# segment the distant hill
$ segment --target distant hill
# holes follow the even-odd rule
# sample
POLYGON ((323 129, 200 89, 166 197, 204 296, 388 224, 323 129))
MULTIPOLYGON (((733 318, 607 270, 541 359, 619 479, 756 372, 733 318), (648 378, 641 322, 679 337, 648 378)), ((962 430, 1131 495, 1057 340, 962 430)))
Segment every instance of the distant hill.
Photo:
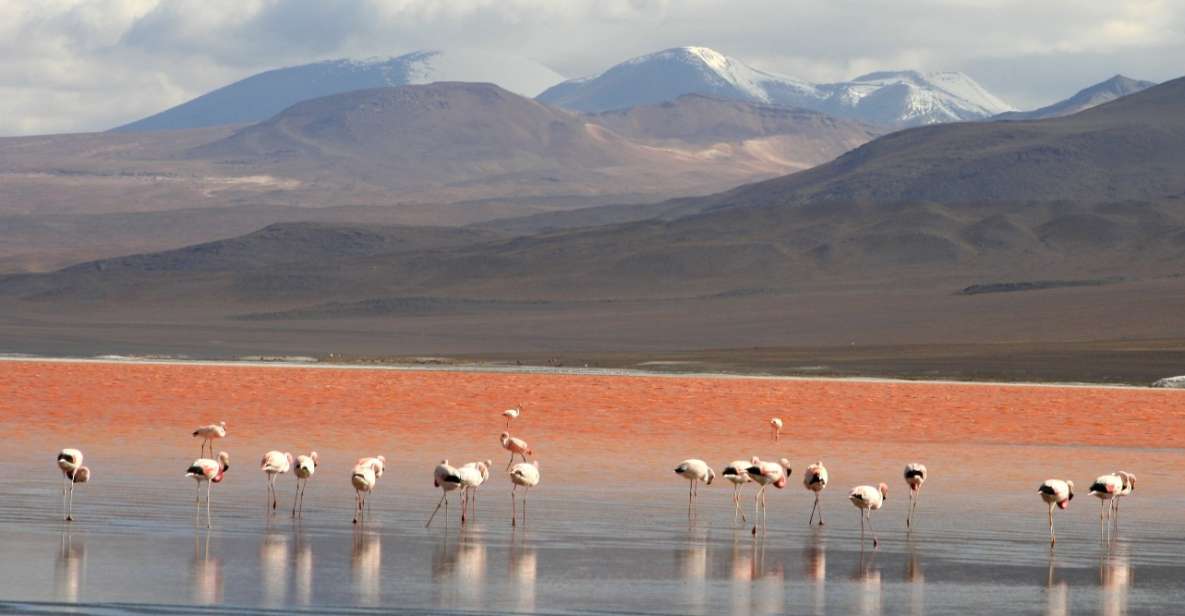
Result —
POLYGON ((448 81, 492 82, 526 96, 532 96, 562 80, 561 76, 542 65, 526 58, 483 51, 461 50, 415 52, 392 58, 358 60, 339 59, 271 70, 248 77, 151 116, 113 129, 117 131, 142 131, 171 130, 230 124, 245 124, 261 121, 301 101, 354 90, 448 81))
POLYGON ((1003 113, 991 118, 995 120, 1024 120, 1050 118, 1070 115, 1133 93, 1139 92, 1156 85, 1154 82, 1132 79, 1119 74, 1109 79, 1079 91, 1071 97, 1050 105, 1031 111, 1016 111, 1003 113))
POLYGON ((355 91, 304 101, 254 125, 137 133, 104 133, 0 139, 0 271, 43 270, 78 261, 169 248, 233 236, 276 222, 378 222, 421 226, 455 225, 612 203, 631 204, 659 201, 672 196, 706 193, 818 165, 881 134, 883 130, 813 112, 699 97, 624 112, 587 116, 548 106, 490 84, 443 83, 355 91), (162 213, 135 221, 123 215, 131 212, 162 213))
POLYGON ((713 97, 810 109, 883 126, 913 126, 985 118, 1010 110, 1009 106, 964 74, 949 72, 923 74, 915 71, 878 72, 861 76, 847 82, 816 84, 752 68, 740 61, 705 47, 680 47, 627 60, 596 76, 572 80, 555 85, 538 96, 539 101, 588 113, 654 104, 675 99, 685 94, 701 94, 713 97))

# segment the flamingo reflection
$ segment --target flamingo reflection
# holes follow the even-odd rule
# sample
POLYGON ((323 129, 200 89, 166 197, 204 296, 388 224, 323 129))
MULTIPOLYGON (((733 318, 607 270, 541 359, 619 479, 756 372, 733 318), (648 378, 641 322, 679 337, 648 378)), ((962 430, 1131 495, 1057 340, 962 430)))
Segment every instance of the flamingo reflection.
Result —
POLYGON ((522 537, 516 539, 512 533, 512 542, 510 548, 510 575, 515 589, 516 605, 516 611, 523 612, 535 612, 535 593, 537 569, 537 553, 535 548, 525 545, 522 537))
POLYGON ((360 603, 367 606, 375 606, 379 604, 381 587, 381 537, 378 533, 360 530, 356 530, 353 535, 353 543, 351 561, 354 593, 360 603))
POLYGON ((191 569, 191 586, 193 602, 202 605, 211 605, 221 603, 223 580, 220 559, 210 557, 210 533, 206 532, 203 539, 195 532, 195 545, 194 556, 191 569))
POLYGON ((856 568, 852 573, 851 580, 860 583, 859 596, 859 613, 864 614, 880 614, 882 610, 881 598, 882 588, 881 571, 875 565, 875 552, 870 556, 861 550, 856 568))
POLYGON ((484 604, 484 591, 486 567, 486 546, 474 534, 466 532, 454 543, 449 543, 449 538, 446 533, 433 556, 432 570, 433 588, 437 593, 436 602, 439 607, 447 609, 469 609, 474 610, 489 609, 484 604))
POLYGON ((279 607, 287 604, 290 556, 289 538, 285 534, 275 533, 269 533, 264 536, 259 548, 259 557, 261 574, 263 582, 263 604, 267 607, 279 607))
POLYGON ((683 546, 676 548, 674 555, 677 571, 683 581, 683 587, 686 598, 687 612, 702 613, 706 604, 707 586, 706 582, 707 566, 706 530, 694 531, 689 533, 683 546))
POLYGON ((59 601, 73 603, 78 603, 84 584, 86 563, 86 545, 82 539, 75 540, 69 530, 63 530, 60 539, 60 544, 55 563, 55 598, 59 601))
POLYGON ((815 613, 826 613, 826 545, 820 536, 816 534, 811 543, 803 551, 804 570, 807 578, 814 582, 815 613))
POLYGON ((298 531, 296 535, 295 578, 295 601, 302 605, 310 605, 312 597, 313 576, 314 565, 311 545, 305 538, 303 532, 298 531))
POLYGON ((1117 616, 1127 613, 1128 595, 1132 580, 1132 571, 1126 543, 1118 543, 1108 552, 1104 553, 1100 561, 1099 570, 1100 600, 1100 613, 1106 616, 1117 616))
POLYGON ((1046 616, 1065 616, 1069 614, 1068 599, 1068 586, 1065 581, 1056 579, 1055 554, 1051 551, 1049 561, 1046 583, 1046 607, 1045 612, 1046 616))
POLYGON ((910 586, 910 614, 925 614, 925 577, 921 562, 914 545, 911 540, 909 546, 908 558, 906 562, 904 579, 910 586))

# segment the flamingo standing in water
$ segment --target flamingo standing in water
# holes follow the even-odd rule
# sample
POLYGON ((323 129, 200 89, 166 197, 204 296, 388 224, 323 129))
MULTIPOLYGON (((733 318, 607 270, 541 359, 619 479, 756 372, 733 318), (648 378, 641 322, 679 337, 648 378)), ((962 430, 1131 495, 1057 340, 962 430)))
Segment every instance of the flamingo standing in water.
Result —
POLYGON ((1115 518, 1117 524, 1117 517, 1119 506, 1120 498, 1131 495, 1135 487, 1136 477, 1134 474, 1121 470, 1114 473, 1121 478, 1122 484, 1122 489, 1112 500, 1112 514, 1115 518))
POLYGON ((1089 493, 1100 499, 1100 529, 1102 530, 1113 506, 1112 501, 1123 491, 1123 480, 1118 474, 1109 474, 1097 477, 1089 489, 1089 493))
POLYGON ((509 429, 510 424, 511 420, 517 419, 521 413, 521 409, 522 405, 520 405, 513 407, 502 412, 501 415, 506 418, 506 429, 509 429))
POLYGON ((1072 481, 1056 479, 1048 479, 1037 489, 1042 499, 1049 505, 1048 518, 1050 537, 1050 545, 1053 546, 1056 542, 1053 520, 1054 508, 1067 509, 1070 502, 1074 497, 1074 485, 1072 481))
POLYGON ((79 449, 66 448, 60 451, 57 457, 57 465, 63 474, 64 480, 62 496, 63 497, 62 508, 65 512, 65 521, 72 521, 72 500, 74 485, 88 482, 90 478, 90 469, 82 465, 83 455, 79 449))
POLYGON ((781 432, 783 427, 783 420, 778 417, 772 417, 769 421, 773 435, 774 441, 779 441, 781 432))
POLYGON ((747 523, 747 519, 742 509, 740 491, 744 484, 752 482, 747 470, 750 465, 749 461, 741 460, 737 460, 726 465, 721 474, 724 478, 732 483, 734 487, 732 498, 734 505, 734 524, 738 516, 743 523, 747 523))
POLYGON ((539 462, 536 460, 530 463, 524 462, 518 463, 511 468, 509 475, 513 485, 512 490, 512 526, 516 526, 517 517, 515 496, 518 487, 524 487, 524 493, 522 499, 522 519, 525 527, 526 521, 526 506, 527 492, 532 488, 538 485, 540 480, 539 462))
POLYGON ((688 518, 693 517, 694 505, 694 501, 697 495, 698 483, 702 481, 710 486, 715 476, 715 472, 703 460, 695 459, 688 459, 681 462, 674 470, 675 473, 689 481, 688 518))
POLYGON ((208 458, 199 458, 192 463, 187 470, 186 476, 196 480, 197 490, 195 497, 195 521, 199 519, 200 511, 200 486, 202 482, 207 482, 207 528, 212 526, 210 510, 211 506, 211 489, 213 484, 220 483, 224 478, 225 473, 229 468, 229 454, 222 450, 218 455, 217 460, 208 458))
MULTIPOLYGON (((385 456, 379 455, 377 456, 366 457, 358 459, 355 465, 355 469, 364 466, 370 467, 374 475, 374 479, 371 483, 371 488, 366 490, 367 495, 371 491, 376 483, 378 478, 381 478, 385 470, 385 456)), ((363 495, 360 499, 362 503, 368 506, 370 501, 363 495)))
POLYGON ((767 487, 771 485, 778 489, 784 488, 791 473, 790 463, 785 457, 776 462, 765 462, 756 457, 751 458, 751 463, 747 471, 751 478, 760 485, 755 497, 755 523, 752 532, 755 536, 759 525, 766 528, 767 512, 765 494, 767 487))
POLYGON ((863 546, 864 534, 865 521, 873 534, 873 544, 875 549, 880 544, 871 521, 871 512, 880 509, 887 498, 888 486, 882 482, 878 486, 864 485, 853 488, 849 494, 849 499, 854 506, 858 508, 860 514, 861 534, 861 542, 863 546))
POLYGON ((813 524, 813 519, 817 508, 819 515, 819 525, 823 527, 824 523, 820 503, 820 493, 826 487, 829 480, 829 475, 827 470, 821 461, 817 461, 816 463, 808 466, 804 472, 803 483, 805 488, 813 492, 815 498, 810 517, 808 520, 808 526, 813 524))
POLYGON ((907 514, 907 528, 911 528, 913 516, 914 516, 920 495, 920 490, 928 475, 927 467, 923 464, 914 462, 907 465, 904 471, 904 478, 909 487, 910 501, 907 514))
POLYGON ((514 461, 515 455, 519 455, 525 463, 528 455, 533 455, 533 450, 528 446, 527 442, 517 437, 513 437, 507 432, 503 432, 500 436, 501 446, 511 453, 507 468, 509 470, 514 461))
POLYGON ((319 462, 319 457, 316 451, 312 451, 307 455, 297 455, 295 461, 294 472, 297 482, 297 489, 294 495, 294 503, 292 515, 296 517, 298 513, 298 498, 299 500, 299 512, 303 514, 303 497, 304 491, 307 487, 307 481, 314 474, 319 462))
POLYGON ((434 468, 434 486, 442 489, 442 497, 425 525, 425 529, 429 526, 442 505, 445 507, 445 517, 447 525, 447 510, 448 504, 447 499, 448 493, 461 487, 461 478, 458 469, 450 465, 448 460, 444 459, 434 468))
POLYGON ((377 479, 376 466, 371 463, 358 462, 352 470, 351 475, 351 483, 356 492, 356 505, 353 523, 357 524, 365 518, 367 497, 375 487, 377 479))
POLYGON ((477 488, 487 480, 490 473, 489 468, 493 461, 486 461, 470 462, 457 469, 461 482, 462 493, 461 498, 462 509, 461 520, 462 525, 466 522, 466 509, 475 514, 477 488))
POLYGON ((294 459, 291 453, 272 450, 264 454, 261 460, 261 470, 267 475, 267 492, 270 502, 270 508, 273 512, 277 506, 277 500, 275 486, 276 477, 281 474, 285 474, 291 469, 294 459))
POLYGON ((210 448, 210 456, 213 457, 213 441, 217 439, 225 438, 227 434, 225 421, 222 421, 217 424, 212 424, 199 427, 191 435, 202 438, 201 450, 199 455, 204 456, 208 444, 210 448))

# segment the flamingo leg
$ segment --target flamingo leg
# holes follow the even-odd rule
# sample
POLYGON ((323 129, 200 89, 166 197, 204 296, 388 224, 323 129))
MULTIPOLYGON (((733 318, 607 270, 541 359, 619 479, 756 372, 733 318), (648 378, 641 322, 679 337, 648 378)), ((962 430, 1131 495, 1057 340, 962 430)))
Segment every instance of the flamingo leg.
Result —
POLYGON ((506 468, 507 472, 510 469, 513 464, 514 457, 515 453, 511 450, 510 457, 507 467, 506 468))
POLYGON ((356 490, 355 499, 356 501, 355 512, 353 520, 353 524, 357 524, 361 510, 362 505, 361 500, 361 492, 358 490, 356 490))
POLYGON ((1050 545, 1053 546, 1056 542, 1056 537, 1054 529, 1053 518, 1055 503, 1049 503, 1048 518, 1049 528, 1051 540, 1050 545))
POLYGON ((512 488, 511 498, 512 502, 512 527, 515 527, 517 522, 517 502, 516 497, 517 483, 512 488))
POLYGON ((819 526, 823 526, 824 524, 823 516, 820 497, 820 493, 816 491, 816 501, 819 505, 818 511, 819 517, 819 526))
POLYGON ((300 504, 299 511, 301 518, 303 515, 303 496, 307 487, 307 478, 305 478, 302 483, 300 495, 300 504))
POLYGON ((860 537, 861 549, 863 549, 863 545, 865 533, 864 526, 864 511, 857 509, 858 513, 860 517, 860 537))
POLYGON ((874 548, 877 548, 879 544, 875 529, 871 521, 871 510, 866 510, 865 513, 870 531, 872 532, 873 538, 873 542, 874 548))
POLYGON ((207 482, 207 527, 212 529, 211 510, 211 499, 210 499, 212 487, 212 482, 207 482))
POLYGON ((754 519, 755 523, 752 532, 753 536, 757 534, 757 528, 760 523, 760 516, 761 494, 764 489, 764 485, 758 488, 755 494, 755 517, 754 519))
POLYGON ((529 492, 529 487, 525 489, 523 497, 523 512, 522 517, 524 525, 525 526, 527 522, 527 495, 529 492))
POLYGON ((69 488, 68 495, 68 506, 66 520, 68 521, 72 521, 72 498, 75 484, 71 483, 69 488))
POLYGON ((447 493, 442 493, 442 497, 425 525, 425 528, 428 528, 431 524, 436 514, 440 509, 443 504, 445 504, 445 500, 447 497, 447 493))
POLYGON ((462 488, 461 494, 460 498, 462 511, 461 512, 461 523, 463 526, 466 522, 466 515, 468 507, 468 494, 469 488, 462 488))
POLYGON ((689 483, 688 504, 688 512, 687 510, 688 519, 691 519, 692 515, 692 498, 694 483, 693 481, 689 483))
POLYGON ((808 526, 813 525, 814 515, 818 506, 819 500, 819 495, 816 491, 814 501, 808 522, 808 526))

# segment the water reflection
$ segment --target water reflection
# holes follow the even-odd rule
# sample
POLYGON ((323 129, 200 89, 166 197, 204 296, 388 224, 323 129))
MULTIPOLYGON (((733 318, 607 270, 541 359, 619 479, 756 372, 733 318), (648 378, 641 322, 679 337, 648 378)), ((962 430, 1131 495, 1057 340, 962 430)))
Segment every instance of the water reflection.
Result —
POLYGON ((195 533, 194 555, 191 567, 191 587, 193 595, 193 602, 202 605, 209 605, 221 603, 223 582, 220 558, 210 557, 210 543, 211 533, 208 531, 203 533, 195 533))
POLYGON ((312 600, 314 575, 313 570, 314 564, 312 548, 302 532, 297 529, 296 536, 295 576, 295 602, 301 605, 310 605, 312 600))
POLYGON ((486 562, 486 547, 477 533, 478 528, 472 528, 460 533, 456 540, 452 540, 448 533, 444 534, 433 555, 432 564, 433 589, 437 593, 435 599, 438 606, 444 608, 484 609, 486 562))
POLYGON ((351 565, 353 580, 353 590, 360 604, 368 606, 375 606, 379 604, 381 592, 381 537, 378 533, 360 529, 354 530, 351 558, 351 565))
POLYGON ((880 614, 882 610, 881 600, 882 592, 881 570, 875 566, 875 553, 866 553, 862 549, 851 577, 853 581, 858 582, 859 602, 859 613, 864 614, 880 614))
POLYGON ((1110 550, 1104 553, 1101 558, 1099 568, 1100 600, 1100 612, 1107 616, 1115 616, 1127 613, 1128 595, 1132 578, 1132 571, 1127 543, 1115 543, 1110 550))
POLYGON ((287 601, 289 576, 290 553, 289 536, 276 532, 267 532, 260 543, 259 554, 263 595, 262 599, 264 607, 279 607, 285 605, 287 601))
POLYGON ((772 562, 767 561, 765 541, 762 537, 734 534, 731 556, 731 575, 732 581, 731 592, 731 614, 749 614, 782 613, 785 605, 784 568, 780 561, 772 562))
POLYGON ((1056 572, 1056 556, 1052 549, 1050 553, 1046 585, 1046 606, 1045 615, 1050 616, 1065 616, 1069 614, 1068 601, 1068 584, 1063 580, 1057 579, 1056 572))
POLYGON ((682 546, 675 549, 674 556, 677 573, 684 582, 684 590, 683 594, 689 611, 695 613, 703 613, 707 598, 707 563, 706 528, 693 529, 689 530, 682 546))
POLYGON ((74 538, 68 529, 64 529, 61 534, 59 548, 55 561, 55 598, 60 601, 74 603, 78 602, 84 583, 86 562, 86 548, 85 541, 81 538, 74 538))
POLYGON ((525 536, 517 537, 512 533, 509 562, 511 579, 514 587, 515 603, 516 610, 522 612, 533 612, 535 608, 537 561, 537 553, 535 548, 525 545, 525 536))
POLYGON ((815 607, 814 614, 826 614, 826 544, 818 532, 816 531, 812 538, 811 543, 803 549, 803 565, 806 578, 814 582, 814 603, 815 607))
POLYGON ((910 614, 925 614, 925 577, 921 562, 916 550, 916 546, 910 541, 908 556, 906 561, 904 578, 906 583, 910 584, 910 614))

